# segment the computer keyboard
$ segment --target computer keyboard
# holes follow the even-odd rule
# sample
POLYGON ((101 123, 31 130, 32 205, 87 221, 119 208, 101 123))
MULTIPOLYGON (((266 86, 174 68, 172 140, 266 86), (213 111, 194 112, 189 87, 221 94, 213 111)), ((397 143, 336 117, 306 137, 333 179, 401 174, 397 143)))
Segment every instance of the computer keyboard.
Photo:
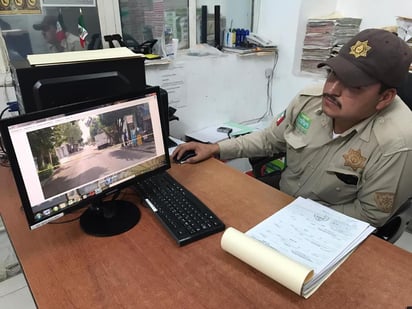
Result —
POLYGON ((223 222, 202 202, 188 190, 179 183, 171 176, 165 172, 150 177, 137 183, 137 190, 146 205, 150 207, 156 216, 174 239, 181 246, 224 230, 225 226, 223 222))

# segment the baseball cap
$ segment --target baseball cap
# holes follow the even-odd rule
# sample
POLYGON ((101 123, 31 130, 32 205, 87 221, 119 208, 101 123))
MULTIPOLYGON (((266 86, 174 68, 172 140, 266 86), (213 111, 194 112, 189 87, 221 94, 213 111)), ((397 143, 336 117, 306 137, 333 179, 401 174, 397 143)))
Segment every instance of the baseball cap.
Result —
POLYGON ((50 26, 56 27, 57 19, 57 17, 49 15, 47 16, 45 16, 41 23, 35 24, 33 26, 34 29, 37 30, 44 31, 48 30, 50 26))
POLYGON ((397 87, 401 85, 406 77, 410 66, 412 62, 412 49, 401 39, 395 34, 386 30, 380 29, 367 29, 360 32, 356 35, 340 49, 338 55, 318 64, 318 68, 325 66, 329 66, 343 83, 349 86, 354 87, 367 86, 375 83, 380 82, 389 87, 397 87))

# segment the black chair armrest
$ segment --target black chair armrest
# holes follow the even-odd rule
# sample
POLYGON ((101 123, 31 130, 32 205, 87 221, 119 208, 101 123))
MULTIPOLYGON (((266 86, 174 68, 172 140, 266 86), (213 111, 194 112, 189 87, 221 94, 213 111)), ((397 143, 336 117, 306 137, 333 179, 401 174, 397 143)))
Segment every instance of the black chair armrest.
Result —
POLYGON ((285 157, 285 153, 281 152, 283 153, 279 153, 272 155, 274 156, 262 157, 253 157, 249 158, 249 163, 251 164, 252 168, 253 175, 257 178, 268 175, 268 173, 264 173, 263 169, 267 163, 274 161, 272 160, 280 159, 285 157))
POLYGON ((412 221, 412 198, 407 199, 399 208, 388 220, 384 225, 376 229, 377 230, 373 233, 377 236, 391 243, 393 243, 397 241, 405 230, 410 222, 412 221))
POLYGON ((285 153, 278 153, 270 157, 253 157, 249 158, 250 165, 251 163, 253 176, 257 179, 279 190, 279 184, 284 164, 275 164, 275 162, 271 162, 280 159, 285 158, 285 153))

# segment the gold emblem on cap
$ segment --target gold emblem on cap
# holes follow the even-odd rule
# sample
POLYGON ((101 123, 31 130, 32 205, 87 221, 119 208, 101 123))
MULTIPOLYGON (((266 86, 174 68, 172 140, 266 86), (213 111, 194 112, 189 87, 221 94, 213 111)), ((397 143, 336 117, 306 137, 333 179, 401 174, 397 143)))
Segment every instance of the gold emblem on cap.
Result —
POLYGON ((345 160, 344 166, 348 166, 352 168, 353 171, 355 171, 359 168, 363 168, 365 164, 366 158, 361 155, 361 153, 360 149, 356 150, 350 149, 347 154, 343 154, 343 157, 345 160))
POLYGON ((368 40, 362 42, 361 41, 357 41, 356 44, 352 45, 350 49, 352 50, 348 53, 354 55, 356 58, 361 57, 359 56, 365 57, 367 56, 367 52, 372 48, 368 45, 368 40))

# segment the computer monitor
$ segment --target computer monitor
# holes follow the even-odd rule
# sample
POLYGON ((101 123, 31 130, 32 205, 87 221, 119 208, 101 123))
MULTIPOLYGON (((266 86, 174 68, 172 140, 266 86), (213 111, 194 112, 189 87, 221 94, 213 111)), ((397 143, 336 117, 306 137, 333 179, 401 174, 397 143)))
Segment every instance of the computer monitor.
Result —
MULTIPOLYGON (((11 62, 11 71, 19 104, 20 114, 29 113, 70 104, 76 102, 132 93, 150 86, 146 85, 144 58, 140 57, 104 59, 90 61, 37 66, 30 66, 27 60, 11 62)), ((162 126, 164 135, 169 137, 169 107, 167 91, 160 89, 160 94, 158 99, 160 111, 162 115, 162 126)))
POLYGON ((0 121, 0 130, 29 226, 32 230, 82 207, 89 206, 80 217, 80 225, 86 233, 101 236, 107 236, 121 233, 131 228, 139 221, 140 213, 135 204, 121 200, 107 198, 115 196, 124 188, 147 176, 170 168, 170 160, 166 146, 166 140, 162 132, 158 101, 159 95, 159 87, 149 87, 136 93, 66 105, 61 107, 4 119, 0 121))
POLYGON ((29 64, 28 60, 15 61, 11 61, 11 73, 15 87, 17 100, 19 103, 20 113, 28 113, 81 101, 90 100, 141 90, 147 87, 146 82, 144 61, 144 57, 130 57, 126 58, 100 59, 88 61, 73 62, 34 66, 29 64))
POLYGON ((28 55, 33 53, 32 48, 29 32, 24 30, 18 29, 10 29, 6 30, 2 30, 1 32, 4 38, 8 52, 9 58, 13 61, 17 60, 21 60, 27 57, 28 55))

